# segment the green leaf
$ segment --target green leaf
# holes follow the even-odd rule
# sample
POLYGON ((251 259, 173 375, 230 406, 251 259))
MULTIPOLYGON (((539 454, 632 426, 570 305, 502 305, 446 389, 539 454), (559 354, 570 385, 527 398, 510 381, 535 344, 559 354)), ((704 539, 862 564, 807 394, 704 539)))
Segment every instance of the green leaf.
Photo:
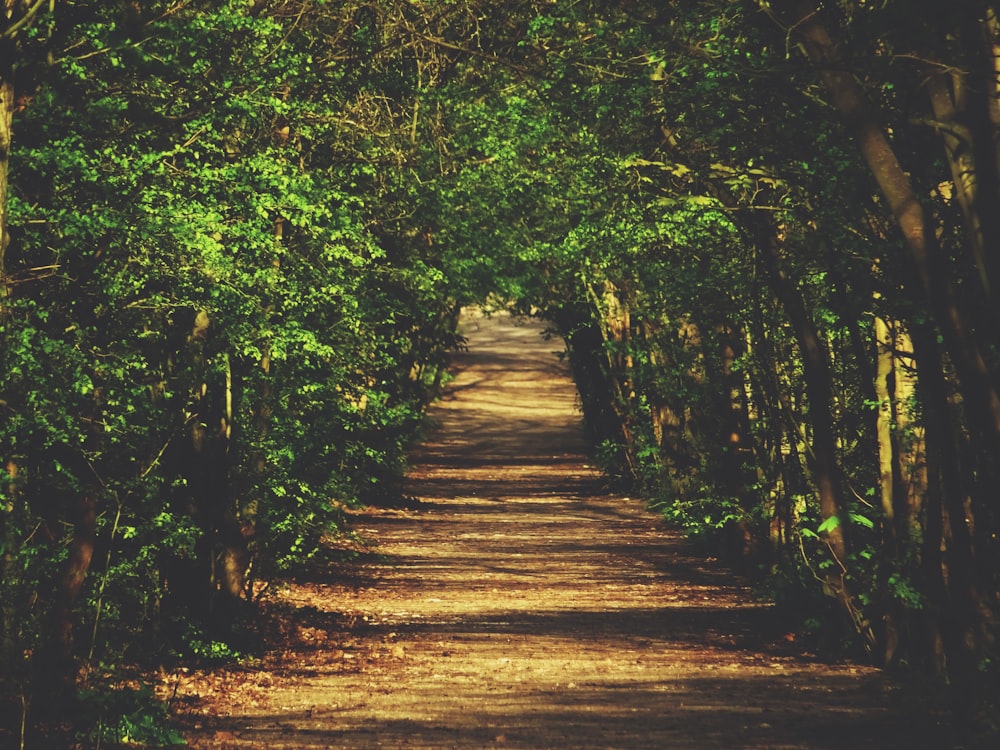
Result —
POLYGON ((852 522, 870 529, 874 528, 874 522, 870 519, 858 513, 852 512, 848 514, 852 522))
POLYGON ((839 516, 834 515, 823 521, 818 528, 818 533, 822 534, 831 532, 840 526, 840 521, 839 516))

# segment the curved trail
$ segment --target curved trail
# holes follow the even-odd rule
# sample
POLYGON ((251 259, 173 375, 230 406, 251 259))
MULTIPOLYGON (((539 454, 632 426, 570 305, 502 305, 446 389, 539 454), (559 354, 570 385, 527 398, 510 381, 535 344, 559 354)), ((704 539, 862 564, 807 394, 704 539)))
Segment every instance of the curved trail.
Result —
POLYGON ((719 748, 934 748, 934 724, 897 709, 897 694, 878 672, 859 665, 818 663, 784 639, 772 612, 716 563, 699 558, 639 502, 606 494, 597 471, 588 465, 574 390, 557 356, 562 342, 544 340, 538 324, 474 316, 464 322, 471 350, 456 357, 457 377, 431 413, 434 429, 413 458, 406 508, 367 511, 356 518, 356 530, 377 542, 377 556, 336 579, 290 585, 281 595, 286 606, 297 606, 295 642, 287 651, 250 668, 190 677, 176 687, 179 698, 189 697, 190 743, 198 748, 656 748, 684 750, 719 748))

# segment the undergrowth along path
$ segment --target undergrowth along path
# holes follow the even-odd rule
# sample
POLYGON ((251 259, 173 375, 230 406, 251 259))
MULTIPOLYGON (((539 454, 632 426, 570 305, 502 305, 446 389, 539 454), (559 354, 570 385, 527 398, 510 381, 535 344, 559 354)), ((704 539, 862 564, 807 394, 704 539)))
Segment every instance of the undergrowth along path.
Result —
POLYGON ((589 460, 574 389, 557 354, 563 343, 543 337, 540 323, 470 312, 463 322, 470 348, 456 357, 454 380, 431 410, 429 438, 414 454, 404 503, 395 509, 367 509, 355 517, 355 529, 375 544, 374 554, 317 580, 288 582, 270 605, 290 613, 286 645, 261 661, 224 671, 183 674, 169 686, 195 748, 672 748, 849 749, 942 748, 936 718, 906 705, 898 688, 879 671, 860 664, 823 662, 802 651, 792 633, 785 633, 773 610, 716 561, 703 558, 636 500, 610 494, 589 460))

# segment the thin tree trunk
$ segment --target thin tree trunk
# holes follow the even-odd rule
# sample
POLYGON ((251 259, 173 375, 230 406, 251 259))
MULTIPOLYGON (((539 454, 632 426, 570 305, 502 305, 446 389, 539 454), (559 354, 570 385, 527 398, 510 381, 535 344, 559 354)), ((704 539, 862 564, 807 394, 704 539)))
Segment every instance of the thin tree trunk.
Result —
POLYGON ((727 527, 729 552, 735 556, 746 560, 761 559, 761 553, 766 550, 764 543, 764 530, 755 523, 754 512, 759 500, 750 488, 756 477, 751 475, 752 440, 744 393, 743 375, 736 365, 738 358, 743 352, 743 339, 734 331, 734 326, 725 323, 715 326, 717 352, 709 352, 705 362, 717 362, 718 371, 715 376, 712 390, 718 428, 710 438, 719 454, 720 482, 725 493, 737 501, 742 516, 727 527))
POLYGON ((635 453, 636 446, 627 405, 631 395, 629 380, 629 372, 624 368, 628 361, 620 353, 625 341, 628 310, 626 305, 619 300, 617 290, 609 280, 603 282, 603 302, 591 285, 585 282, 593 305, 593 314, 596 316, 604 345, 603 350, 604 365, 607 370, 606 380, 613 393, 612 404, 623 443, 625 461, 632 479, 638 479, 639 469, 635 453))
POLYGON ((34 690, 43 700, 36 703, 42 712, 56 711, 56 716, 66 708, 66 699, 74 694, 78 668, 73 654, 74 638, 73 609, 89 572, 96 542, 96 500, 92 494, 84 492, 78 495, 68 517, 73 530, 62 574, 57 584, 48 629, 39 652, 35 657, 35 671, 34 690))
POLYGON ((15 602, 8 589, 13 585, 17 576, 16 558, 19 545, 19 531, 17 522, 20 517, 20 500, 16 482, 18 478, 19 468, 16 462, 9 460, 4 469, 8 479, 4 485, 0 499, 4 506, 2 541, 4 545, 2 563, 0 570, 0 637, 2 641, 0 647, 0 674, 7 677, 18 673, 16 626, 16 609, 15 602))
MULTIPOLYGON (((910 404, 915 394, 915 365, 911 353, 912 343, 898 323, 889 324, 882 317, 876 317, 875 326, 878 351, 878 375, 875 382, 878 401, 878 434, 881 506, 883 511, 882 550, 885 557, 893 563, 881 573, 881 591, 885 603, 884 626, 884 662, 890 665, 897 656, 927 663, 934 659, 927 652, 927 640, 935 641, 933 623, 920 622, 928 619, 919 611, 901 604, 889 576, 901 570, 920 586, 928 577, 921 561, 921 513, 925 506, 928 489, 922 431, 913 421, 910 404)), ((940 555, 932 552, 934 558, 939 559, 940 555)))
POLYGON ((782 268, 780 243, 775 232, 768 227, 765 236, 757 236, 757 246, 772 290, 784 309, 790 323, 802 356, 812 438, 809 464, 819 500, 821 516, 824 521, 837 520, 826 533, 825 538, 838 564, 845 565, 847 560, 847 544, 844 528, 844 503, 842 499, 832 410, 832 379, 829 354, 799 294, 782 268))
MULTIPOLYGON (((907 609, 907 652, 915 664, 919 664, 935 674, 944 675, 943 646, 939 618, 943 587, 941 563, 941 497, 939 488, 932 488, 929 479, 926 426, 915 418, 914 404, 919 395, 917 367, 911 336, 902 325, 894 324, 890 329, 893 359, 892 388, 890 394, 892 413, 892 442, 895 459, 893 469, 895 519, 894 530, 903 561, 919 589, 927 594, 925 609, 907 609)), ((936 367, 935 362, 925 366, 936 367)))
POLYGON ((910 336, 898 323, 891 326, 892 356, 892 375, 890 397, 890 404, 892 408, 892 428, 891 435, 895 457, 893 498, 896 536, 908 554, 913 552, 912 545, 920 536, 920 526, 927 489, 927 480, 925 467, 926 453, 924 442, 924 427, 917 423, 912 410, 917 391, 916 363, 913 353, 913 344, 910 336))
POLYGON ((791 561, 798 555, 793 548, 794 532, 796 521, 792 498, 796 494, 793 490, 792 467, 801 468, 802 461, 797 447, 799 430, 782 389, 781 376, 777 368, 779 359, 766 329, 761 310, 757 308, 753 317, 755 351, 760 377, 760 386, 758 390, 758 401, 766 407, 770 441, 765 459, 759 462, 769 480, 768 485, 774 506, 771 532, 772 544, 776 547, 790 567, 795 567, 791 561))
POLYGON ((882 317, 875 316, 875 334, 877 350, 876 361, 875 394, 878 402, 877 419, 877 434, 879 473, 879 492, 880 504, 884 521, 884 543, 893 555, 896 545, 895 520, 895 498, 894 467, 896 456, 893 448, 892 431, 893 427, 892 386, 891 380, 894 376, 893 353, 894 343, 888 325, 882 317))
POLYGON ((841 489, 842 481, 836 447, 836 438, 832 408, 833 381, 828 351, 799 293, 782 269, 781 244, 777 233, 766 219, 756 219, 754 223, 756 245, 772 291, 784 309, 796 339, 802 358, 811 432, 809 465, 817 494, 824 528, 823 536, 838 568, 829 567, 823 575, 824 583, 834 597, 841 602, 855 629, 870 650, 875 644, 874 635, 848 579, 849 571, 847 524, 848 519, 841 489))
MULTIPOLYGON (((244 592, 249 556, 246 539, 234 508, 229 472, 229 454, 232 425, 232 376, 227 357, 225 386, 221 394, 212 392, 205 382, 195 396, 194 413, 189 429, 190 464, 187 468, 193 499, 204 533, 201 543, 201 561, 208 578, 206 616, 224 630, 231 625, 237 609, 237 604, 244 592), (220 402, 220 407, 212 403, 213 397, 220 402)), ((211 334, 211 319, 206 311, 198 311, 188 340, 197 363, 204 365, 204 348, 211 334)))
POLYGON ((947 367, 939 350, 934 331, 918 326, 911 332, 918 362, 925 363, 921 368, 922 401, 927 427, 928 475, 934 479, 929 492, 931 499, 928 511, 940 511, 938 518, 928 515, 926 523, 930 539, 939 539, 937 549, 925 546, 924 553, 940 564, 929 573, 932 589, 940 598, 935 603, 941 616, 941 631, 947 659, 947 669, 953 688, 953 706, 960 716, 970 711, 975 702, 980 647, 982 636, 979 630, 982 620, 978 608, 979 594, 977 589, 972 537, 967 521, 968 489, 963 481, 960 469, 964 442, 955 424, 949 397, 949 387, 944 374, 947 367))
POLYGON ((6 251, 9 244, 8 211, 9 173, 9 164, 13 133, 13 117, 15 104, 13 74, 13 62, 15 53, 14 42, 7 38, 0 38, 0 318, 3 317, 7 298, 10 292, 10 288, 6 262, 6 251))
MULTIPOLYGON (((896 443, 893 439, 893 387, 894 369, 893 354, 894 342, 889 326, 881 316, 875 316, 876 359, 875 394, 878 405, 876 416, 876 428, 879 474, 879 497, 882 514, 882 548, 885 555, 892 560, 897 559, 899 546, 896 529, 896 443)), ((893 663, 899 650, 900 642, 900 632, 905 614, 889 590, 890 586, 887 572, 880 572, 879 576, 881 593, 882 619, 878 646, 883 664, 887 666, 893 663)))

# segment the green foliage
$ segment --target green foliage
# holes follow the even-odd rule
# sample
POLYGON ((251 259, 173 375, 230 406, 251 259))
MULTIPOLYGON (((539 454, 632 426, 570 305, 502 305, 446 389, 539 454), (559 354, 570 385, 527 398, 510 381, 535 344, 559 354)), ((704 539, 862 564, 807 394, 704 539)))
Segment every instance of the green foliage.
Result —
POLYGON ((241 659, 243 654, 229 643, 217 640, 213 640, 205 636, 204 631, 188 622, 177 622, 181 630, 180 640, 174 652, 175 657, 186 660, 192 660, 208 665, 232 662, 241 659))
POLYGON ((666 499, 653 504, 671 524, 685 531, 691 538, 718 543, 719 533, 733 523, 745 520, 746 512, 735 499, 718 498, 708 494, 709 488, 703 488, 701 493, 691 492, 682 498, 666 499))
POLYGON ((908 580, 904 574, 898 573, 892 573, 887 579, 890 595, 897 601, 907 608, 916 610, 923 609, 926 605, 926 596, 916 589, 912 581, 908 580))
MULTIPOLYGON (((383 51, 364 68, 334 62, 360 54, 357 39, 329 48, 358 9, 351 4, 303 6, 301 14, 265 4, 194 2, 59 7, 33 51, 17 62, 32 87, 17 118, 9 204, 13 240, 2 261, 14 293, 0 299, 0 455, 18 468, 16 484, 3 483, 3 640, 19 655, 40 648, 73 533, 83 533, 75 508, 81 495, 96 502, 93 564, 71 612, 78 661, 113 667, 119 660, 179 656, 216 660, 237 658, 242 604, 258 578, 283 574, 310 561, 343 525, 342 507, 398 493, 403 455, 454 345, 456 298, 439 254, 421 239, 422 224, 400 224, 396 217, 414 213, 420 194, 408 172, 383 169, 415 149, 403 127, 389 134, 380 104, 419 86, 402 48, 369 40, 383 51), (221 559, 237 560, 237 575, 226 581, 221 559)), ((107 721, 108 734, 137 736, 143 717, 107 721)))
MULTIPOLYGON (((815 17, 837 33, 853 75, 876 107, 939 244, 933 280, 943 279, 968 337, 946 352, 948 319, 921 288, 866 164, 826 99, 823 80, 793 55, 798 23, 775 24, 783 3, 435 3, 290 3, 64 3, 19 31, 17 105, 0 302, 0 586, 5 668, 18 679, 29 673, 25 656, 45 647, 49 609, 75 536, 86 531, 80 499, 95 503, 94 564, 72 607, 79 661, 112 663, 138 651, 233 659, 243 602, 259 579, 284 574, 322 554, 324 540, 344 529, 343 507, 398 494, 405 450, 445 373, 460 305, 485 301, 542 316, 563 336, 602 468, 618 482, 632 485, 693 536, 723 540, 728 529, 749 530, 775 591, 838 631, 824 594, 838 596, 858 639, 871 641, 864 624, 924 616, 919 632, 957 596, 995 590, 994 436, 976 412, 976 390, 1000 362, 990 297, 980 282, 993 266, 968 250, 979 232, 993 233, 989 171, 972 208, 959 205, 946 160, 961 156, 926 97, 937 70, 992 76, 966 37, 980 20, 942 13, 917 19, 898 2, 828 7, 815 17), (876 320, 893 325, 894 394, 876 394, 876 320), (975 519, 968 564, 935 569, 935 554, 961 544, 942 530, 965 516, 975 519), (889 449, 879 443, 878 418, 892 418, 889 449), (980 356, 971 379, 961 360, 973 348, 980 356), (225 581, 221 559, 237 561, 241 574, 225 581), (878 460, 890 449, 893 471, 878 460)), ((988 127, 966 111, 973 153, 988 127)), ((137 731, 113 719, 107 740, 137 731)), ((992 657, 989 646, 971 658, 950 655, 952 665, 992 657)), ((970 621, 995 604, 965 603, 970 621)))
POLYGON ((167 705, 156 699, 151 688, 144 685, 137 688, 125 687, 107 690, 86 690, 79 695, 81 713, 89 717, 92 727, 81 734, 81 740, 93 746, 119 746, 162 747, 187 746, 186 740, 171 724, 167 705))

